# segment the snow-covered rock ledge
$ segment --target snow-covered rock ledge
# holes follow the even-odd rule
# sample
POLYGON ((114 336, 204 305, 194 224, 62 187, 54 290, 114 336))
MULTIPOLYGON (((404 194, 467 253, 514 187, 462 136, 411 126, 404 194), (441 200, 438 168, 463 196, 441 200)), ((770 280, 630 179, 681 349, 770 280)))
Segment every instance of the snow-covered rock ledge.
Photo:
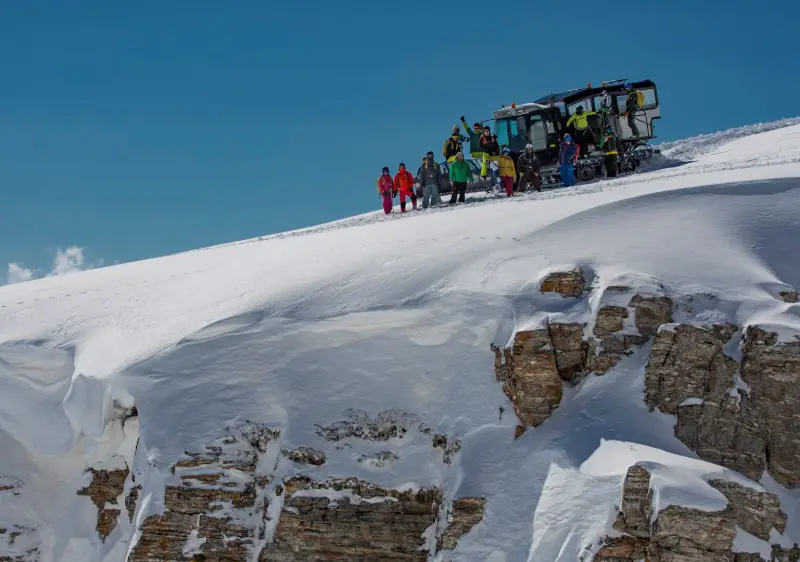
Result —
POLYGON ((156 562, 330 560, 470 562, 797 561, 800 538, 798 387, 800 188, 800 126, 786 122, 749 137, 737 133, 690 141, 693 162, 627 178, 496 202, 491 201, 388 219, 372 214, 296 233, 0 288, 0 561, 5 562, 156 562))

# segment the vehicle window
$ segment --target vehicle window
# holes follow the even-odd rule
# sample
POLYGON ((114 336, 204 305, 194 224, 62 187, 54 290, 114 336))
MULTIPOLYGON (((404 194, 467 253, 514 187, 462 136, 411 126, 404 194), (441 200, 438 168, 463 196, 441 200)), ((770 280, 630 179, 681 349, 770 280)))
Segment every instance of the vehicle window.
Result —
POLYGON ((547 134, 546 125, 541 115, 535 115, 531 117, 531 123, 529 129, 529 141, 533 146, 535 151, 543 150, 547 148, 547 134))
POLYGON ((652 88, 648 88, 639 90, 644 94, 645 99, 644 104, 644 109, 651 109, 656 107, 657 103, 656 91, 652 88))
POLYGON ((566 107, 568 108, 570 116, 574 114, 578 106, 583 106, 585 111, 591 111, 591 103, 590 99, 585 99, 570 104, 566 107))
MULTIPOLYGON (((656 107, 658 103, 655 90, 653 88, 639 89, 644 95, 644 104, 643 109, 651 109, 656 107)), ((625 112, 627 98, 627 94, 616 96, 618 106, 621 112, 625 112)))
MULTIPOLYGON (((509 138, 508 134, 509 128, 509 119, 502 119, 497 121, 496 122, 495 126, 496 130, 495 133, 497 136, 497 140, 498 144, 503 145, 503 144, 508 145, 509 143, 509 138)), ((516 124, 514 120, 514 125, 516 128, 516 124)))
MULTIPOLYGON (((593 98, 594 108, 594 110, 597 111, 601 108, 603 97, 602 95, 598 95, 593 98)), ((613 103, 612 96, 608 95, 607 103, 610 105, 614 104, 613 103)))

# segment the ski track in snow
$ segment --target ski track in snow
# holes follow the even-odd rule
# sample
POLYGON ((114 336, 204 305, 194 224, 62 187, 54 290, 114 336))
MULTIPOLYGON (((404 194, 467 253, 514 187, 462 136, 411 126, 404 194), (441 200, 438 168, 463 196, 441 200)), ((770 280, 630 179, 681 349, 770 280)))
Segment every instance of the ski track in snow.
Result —
MULTIPOLYGON (((279 425, 283 447, 308 446, 325 452, 329 460, 321 467, 281 465, 279 478, 301 472, 315 478, 356 476, 384 486, 442 486, 450 497, 487 496, 485 519, 462 538, 451 560, 479 562, 573 561, 610 528, 627 466, 639 461, 653 471, 659 507, 674 503, 719 509, 720 496, 703 481, 720 474, 754 487, 760 484, 700 460, 673 436, 674 417, 648 412, 643 400, 643 371, 649 345, 623 360, 612 372, 566 389, 562 405, 546 423, 514 440, 515 415, 494 375, 489 343, 507 345, 516 330, 539 326, 547 319, 591 322, 607 285, 628 285, 639 291, 661 286, 669 296, 697 295, 696 311, 681 311, 675 321, 700 323, 726 318, 741 325, 757 321, 789 336, 800 329, 800 307, 777 300, 778 291, 800 287, 800 263, 795 259, 800 223, 800 119, 709 135, 666 147, 668 157, 692 155, 693 163, 569 189, 391 217, 377 212, 297 231, 165 257, 0 288, 0 451, 0 476, 25 481, 20 497, 0 496, 0 521, 23 521, 38 528, 42 562, 119 562, 134 528, 125 520, 103 545, 94 532, 96 511, 89 500, 74 493, 85 484, 85 464, 127 461, 143 477, 142 516, 160 510, 169 466, 187 450, 202 448, 225 426, 246 419, 279 425), (351 408, 372 417, 392 409, 416 421, 405 438, 373 443, 351 439, 343 451, 321 437, 315 427, 346 419, 351 408), (592 296, 578 301, 539 293, 538 283, 547 272, 580 265, 595 274, 592 296), (429 436, 414 429, 420 422, 464 444, 452 465, 444 465, 429 436), (110 430, 111 399, 139 410, 141 427, 110 430), (388 450, 398 456, 385 467, 358 459, 388 450), (129 441, 141 432, 141 441, 134 459, 129 441)), ((765 478, 762 486, 781 495, 790 522, 782 541, 800 541, 800 497, 765 478)))

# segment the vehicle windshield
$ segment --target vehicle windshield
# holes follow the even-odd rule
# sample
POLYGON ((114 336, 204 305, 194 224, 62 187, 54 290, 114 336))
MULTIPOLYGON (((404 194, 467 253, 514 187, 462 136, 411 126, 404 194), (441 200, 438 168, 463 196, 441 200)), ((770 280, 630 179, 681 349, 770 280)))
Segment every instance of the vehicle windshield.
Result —
POLYGON ((527 141, 525 134, 518 129, 518 119, 525 120, 521 117, 517 118, 506 118, 495 120, 495 131, 497 136, 498 144, 502 147, 508 147, 513 151, 520 151, 520 146, 524 146, 527 141))
POLYGON ((507 118, 495 120, 495 133, 497 136, 497 140, 499 145, 509 145, 509 125, 513 122, 516 131, 516 123, 515 119, 507 118))

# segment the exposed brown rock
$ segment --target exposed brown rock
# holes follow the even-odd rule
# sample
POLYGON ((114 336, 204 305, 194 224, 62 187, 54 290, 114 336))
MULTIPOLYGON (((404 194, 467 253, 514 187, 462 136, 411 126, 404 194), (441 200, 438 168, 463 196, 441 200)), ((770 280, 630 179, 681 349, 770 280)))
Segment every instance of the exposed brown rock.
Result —
POLYGON ((99 512, 97 522, 96 528, 101 538, 105 539, 116 527, 121 510, 108 508, 110 509, 104 509, 99 512))
POLYGON ((645 400, 651 409, 657 407, 664 412, 677 415, 676 436, 704 459, 738 471, 757 481, 766 466, 778 480, 791 487, 800 476, 800 467, 791 468, 800 454, 800 437, 788 428, 800 422, 800 396, 796 382, 800 382, 800 344, 776 345, 777 338, 765 332, 748 329, 744 339, 741 377, 750 387, 750 392, 731 396, 728 390, 735 387, 735 378, 741 366, 723 353, 723 347, 736 330, 735 326, 725 324, 706 329, 701 327, 681 325, 673 331, 664 331, 656 337, 645 374, 645 400))
POLYGON ((283 450, 281 454, 294 462, 302 464, 309 464, 317 466, 320 466, 326 462, 326 457, 324 453, 308 447, 298 447, 300 448, 289 450, 283 450))
POLYGON ((96 529, 101 538, 105 539, 117 525, 120 509, 108 508, 106 504, 117 505, 119 496, 123 494, 126 480, 129 474, 128 468, 111 470, 89 468, 88 472, 92 473, 92 480, 89 486, 81 489, 77 492, 78 495, 90 497, 92 501, 98 509, 96 529))
POLYGON ((576 377, 584 372, 587 352, 587 345, 583 340, 583 325, 574 323, 550 323, 548 327, 549 335, 555 356, 556 366, 561 379, 570 382, 574 381, 576 377))
POLYGON ((438 550, 454 550, 460 538, 467 533, 478 523, 482 520, 486 502, 486 498, 461 498, 454 502, 452 508, 452 517, 438 544, 438 550))
POLYGON ((746 397, 739 400, 731 396, 725 396, 720 404, 706 403, 699 405, 685 405, 678 408, 675 435, 684 443, 704 459, 737 471, 755 480, 759 480, 765 465, 766 441, 759 426, 764 424, 763 420, 754 419, 751 411, 744 405, 746 397))
POLYGON ((620 511, 614 526, 616 530, 627 533, 636 537, 646 537, 650 535, 650 523, 652 515, 652 507, 650 487, 650 474, 646 469, 633 465, 628 470, 624 482, 620 511))
POLYGON ((744 403, 745 409, 753 412, 752 423, 760 422, 756 429, 767 440, 766 468, 779 483, 790 488, 800 486, 800 405, 800 342, 779 343, 777 335, 763 330, 755 326, 751 326, 746 329, 743 341, 742 380, 750 387, 749 395, 744 403))
POLYGON ((259 473, 257 469, 259 456, 267 451, 267 444, 279 434, 272 428, 248 422, 236 429, 225 428, 228 434, 206 447, 204 451, 186 454, 192 458, 177 461, 172 468, 182 485, 167 486, 164 492, 165 513, 148 516, 141 525, 141 537, 126 562, 180 561, 185 562, 202 559, 209 561, 236 561, 249 559, 256 541, 265 531, 268 502, 265 488, 270 482, 269 475, 259 473), (183 554, 187 540, 192 533, 203 541, 199 554, 183 554), (251 521, 252 525, 244 526, 242 521, 251 521))
MULTIPOLYGON (((606 537, 593 560, 607 562, 640 562, 644 557, 641 551, 646 550, 648 562, 689 562, 693 561, 748 562, 752 559, 745 553, 733 554, 732 549, 737 527, 763 540, 768 540, 773 528, 782 533, 785 529, 788 520, 775 495, 759 491, 722 479, 713 480, 708 483, 726 497, 728 505, 724 510, 713 512, 673 505, 668 506, 653 517, 652 494, 650 490, 650 476, 647 470, 634 465, 628 469, 623 487, 622 501, 614 528, 627 535, 617 538, 606 537)), ((781 552, 775 546, 774 553, 781 552)))
POLYGON ((649 540, 647 539, 629 536, 622 536, 620 537, 608 537, 604 540, 603 545, 593 558, 593 562, 638 562, 645 558, 649 540))
POLYGON ((139 495, 139 491, 141 490, 141 486, 138 485, 131 488, 128 496, 126 497, 125 502, 126 507, 129 517, 130 522, 134 521, 133 520, 139 495))
POLYGON ((773 562, 800 562, 800 547, 796 544, 793 548, 785 549, 778 546, 773 546, 773 562))
POLYGON ((680 325, 673 331, 663 331, 656 336, 646 369, 645 380, 645 401, 652 411, 656 406, 664 413, 675 414, 682 403, 689 398, 694 398, 718 405, 722 402, 738 371, 738 363, 723 353, 724 342, 710 330, 694 326, 680 325))
POLYGON ((422 562, 428 559, 428 553, 424 548, 423 533, 435 522, 442 499, 441 491, 435 489, 402 492, 383 488, 355 479, 314 482, 307 478, 299 477, 286 482, 283 511, 274 535, 273 543, 266 546, 259 557, 260 562, 273 561, 278 562, 324 560, 383 561, 389 560, 422 562), (333 500, 324 495, 344 491, 333 500))
POLYGON ((594 330, 594 334, 599 337, 605 336, 622 330, 624 326, 624 321, 629 315, 627 308, 619 306, 604 306, 598 310, 594 330))
POLYGON ((631 334, 615 334, 602 337, 599 341, 593 342, 590 346, 587 359, 587 366, 589 370, 598 374, 604 374, 610 369, 616 365, 623 356, 630 353, 630 348, 643 345, 649 341, 649 337, 631 334))
POLYGON ((82 496, 89 496, 97 508, 101 510, 105 507, 106 503, 117 504, 117 498, 123 493, 125 482, 128 476, 129 472, 128 468, 113 470, 96 470, 90 467, 88 470, 92 475, 92 480, 89 486, 81 489, 76 493, 82 496))
POLYGON ((800 294, 796 291, 786 291, 779 294, 781 298, 784 302, 793 304, 800 302, 800 294))
MULTIPOLYGON (((516 333, 513 354, 504 354, 505 360, 496 361, 498 379, 503 382, 503 390, 512 402, 516 413, 524 426, 531 427, 539 425, 549 418, 555 408, 559 405, 562 395, 562 380, 559 374, 552 343, 547 329, 531 330, 516 333)), ((499 356, 500 350, 494 352, 499 356)))
POLYGON ((555 272, 548 275, 541 283, 540 290, 542 293, 555 292, 566 298, 571 297, 579 298, 584 294, 585 281, 582 269, 577 268, 568 272, 555 272))
POLYGON ((672 505, 659 512, 653 524, 650 545, 648 549, 648 559, 657 562, 692 560, 714 562, 730 562, 733 543, 736 533, 734 521, 720 514, 672 505))
MULTIPOLYGON (((629 311, 627 307, 607 305, 599 309, 597 314, 593 331, 595 338, 590 344, 587 359, 587 369, 598 374, 604 374, 619 362, 622 356, 628 354, 631 347, 643 345, 649 341, 649 337, 638 334, 620 333, 624 328, 624 322, 629 316, 629 311)), ((618 288, 628 290, 625 286, 618 288)), ((615 288, 609 287, 607 291, 615 288)))
POLYGON ((672 323, 672 314, 673 302, 669 297, 661 296, 647 296, 635 295, 630 302, 628 306, 635 309, 635 323, 640 333, 646 336, 654 336, 658 333, 658 329, 662 324, 672 323))
POLYGON ((765 541, 769 541, 771 531, 773 527, 782 533, 786 530, 787 516, 781 509, 779 499, 773 494, 757 491, 735 483, 723 480, 713 480, 708 483, 726 496, 736 524, 745 531, 765 541))
POLYGON ((800 484, 800 413, 800 342, 779 343, 777 335, 754 326, 748 327, 744 334, 742 346, 743 357, 741 366, 721 352, 725 339, 733 333, 733 328, 724 326, 715 331, 680 325, 674 332, 664 332, 656 338, 646 372, 645 390, 647 404, 677 415, 676 436, 704 459, 741 472, 757 481, 765 468, 780 484, 792 488, 800 484), (738 396, 729 396, 728 389, 734 387, 734 377, 739 371, 750 391, 739 391, 738 396), (702 399, 702 403, 690 403, 680 406, 682 401, 690 397, 702 399))

